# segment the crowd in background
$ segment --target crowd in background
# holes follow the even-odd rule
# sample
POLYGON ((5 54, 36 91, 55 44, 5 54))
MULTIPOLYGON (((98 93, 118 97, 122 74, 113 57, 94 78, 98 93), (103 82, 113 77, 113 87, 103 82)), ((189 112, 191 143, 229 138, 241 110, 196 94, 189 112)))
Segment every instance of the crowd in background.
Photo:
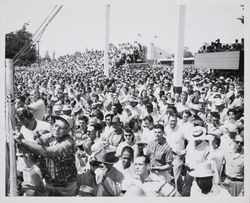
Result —
POLYGON ((199 53, 216 52, 234 51, 243 51, 244 49, 244 39, 243 37, 239 43, 239 40, 237 39, 235 39, 235 42, 230 44, 226 43, 221 43, 220 39, 218 39, 214 42, 209 43, 211 44, 207 44, 203 46, 202 46, 198 52, 199 53))
POLYGON ((195 69, 191 67, 184 70, 182 92, 174 92, 173 81, 173 68, 159 65, 142 65, 131 68, 128 64, 116 66, 125 50, 130 54, 136 49, 130 44, 122 44, 120 49, 112 45, 110 54, 112 66, 109 77, 103 75, 103 51, 88 50, 84 53, 77 52, 73 55, 64 56, 50 62, 44 63, 39 67, 16 68, 15 79, 16 130, 18 183, 19 195, 32 196, 181 196, 199 197, 204 196, 244 196, 244 81, 241 75, 216 75, 213 70, 195 69))

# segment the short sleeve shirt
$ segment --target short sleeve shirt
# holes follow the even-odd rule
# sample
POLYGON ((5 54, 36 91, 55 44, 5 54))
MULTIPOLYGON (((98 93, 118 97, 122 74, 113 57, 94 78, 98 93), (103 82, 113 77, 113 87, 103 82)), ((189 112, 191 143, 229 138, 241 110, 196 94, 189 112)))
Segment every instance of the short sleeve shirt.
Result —
POLYGON ((77 173, 77 171, 75 161, 75 152, 76 150, 75 145, 75 141, 69 136, 68 136, 63 139, 59 141, 57 141, 51 134, 47 134, 43 136, 42 135, 43 144, 48 148, 52 148, 49 150, 54 152, 49 156, 43 157, 42 157, 39 164, 42 172, 43 177, 45 178, 46 182, 55 186, 66 187, 67 185, 75 180, 77 173))
POLYGON ((236 153, 232 151, 225 154, 225 160, 226 162, 225 167, 225 171, 226 175, 227 175, 234 178, 243 179, 244 177, 244 157, 243 153, 236 153))
POLYGON ((146 155, 148 155, 150 159, 150 164, 154 166, 161 166, 165 165, 170 162, 172 162, 173 158, 172 150, 170 146, 167 143, 165 138, 163 138, 160 142, 156 141, 154 141, 150 142, 146 149, 146 155))

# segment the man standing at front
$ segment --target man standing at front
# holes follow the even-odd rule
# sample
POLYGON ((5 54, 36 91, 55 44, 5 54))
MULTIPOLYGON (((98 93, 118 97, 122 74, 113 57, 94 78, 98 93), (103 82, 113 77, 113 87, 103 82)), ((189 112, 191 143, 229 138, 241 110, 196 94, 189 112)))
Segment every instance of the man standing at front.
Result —
POLYGON ((164 133, 164 126, 160 124, 155 124, 154 129, 155 140, 151 141, 145 149, 145 155, 149 156, 150 160, 150 171, 162 177, 170 183, 172 181, 172 177, 170 174, 171 169, 172 171, 172 167, 173 155, 171 147, 167 144, 166 139, 163 137, 164 133))
POLYGON ((229 192, 232 196, 241 196, 243 195, 244 179, 244 137, 238 134, 235 137, 233 150, 229 151, 225 154, 225 170, 226 178, 223 183, 223 185, 229 192))
POLYGON ((181 173, 183 164, 184 164, 185 152, 186 154, 185 147, 185 140, 183 132, 179 126, 177 124, 177 116, 175 115, 170 115, 169 118, 169 124, 166 128, 165 133, 166 131, 166 138, 167 142, 170 146, 173 152, 173 173, 175 181, 175 184, 177 184, 177 181, 181 173))
POLYGON ((145 195, 146 196, 150 197, 169 196, 173 196, 175 191, 175 188, 164 179, 153 173, 149 170, 150 168, 150 161, 148 157, 143 155, 142 156, 138 156, 135 160, 134 164, 135 174, 134 178, 132 179, 132 183, 128 190, 125 194, 125 196, 142 196, 138 194, 135 194, 129 189, 134 187, 132 186, 135 186, 142 190, 142 191, 145 195))
POLYGON ((53 127, 52 134, 50 133, 42 135, 39 139, 39 144, 32 142, 17 136, 15 137, 15 141, 20 145, 28 150, 41 156, 40 163, 39 165, 42 172, 42 175, 45 180, 45 187, 49 196, 75 196, 77 191, 77 186, 76 182, 77 170, 75 164, 75 154, 76 150, 75 145, 75 141, 71 138, 69 134, 71 126, 70 119, 68 116, 65 115, 61 116, 55 116, 55 122, 53 127))

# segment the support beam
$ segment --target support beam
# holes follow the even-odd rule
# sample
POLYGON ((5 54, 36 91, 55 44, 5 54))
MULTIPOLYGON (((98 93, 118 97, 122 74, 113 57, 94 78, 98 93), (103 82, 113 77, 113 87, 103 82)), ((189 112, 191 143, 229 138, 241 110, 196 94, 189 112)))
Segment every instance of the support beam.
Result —
POLYGON ((173 83, 174 87, 174 92, 181 92, 182 90, 183 72, 183 61, 184 47, 184 43, 185 25, 185 14, 186 6, 184 5, 180 5, 179 7, 179 11, 178 30, 177 49, 175 54, 174 73, 173 83))
POLYGON ((109 54, 108 56, 109 48, 109 31, 110 15, 110 5, 106 5, 105 22, 105 43, 104 60, 104 74, 108 79, 109 75, 109 54))
POLYGON ((5 83, 6 88, 5 91, 5 97, 6 101, 5 105, 6 109, 5 121, 6 125, 6 156, 10 155, 9 156, 9 160, 7 157, 5 161, 9 161, 9 163, 6 163, 6 173, 9 174, 9 177, 6 176, 6 186, 10 186, 9 195, 12 196, 17 196, 17 187, 16 183, 17 179, 16 174, 16 158, 15 143, 13 137, 13 131, 15 128, 15 113, 14 92, 14 70, 13 63, 11 59, 6 59, 5 68, 5 83), (8 168, 9 165, 9 170, 8 168))

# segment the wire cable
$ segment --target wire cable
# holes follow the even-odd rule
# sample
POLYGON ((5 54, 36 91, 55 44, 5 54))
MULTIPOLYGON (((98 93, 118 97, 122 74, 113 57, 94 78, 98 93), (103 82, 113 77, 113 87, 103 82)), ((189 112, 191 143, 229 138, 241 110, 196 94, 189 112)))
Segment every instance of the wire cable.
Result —
MULTIPOLYGON (((38 28, 34 34, 32 35, 31 39, 33 39, 36 34, 47 20, 52 13, 53 13, 57 6, 57 5, 53 8, 52 12, 49 13, 49 14, 38 28)), ((12 58, 14 59, 19 57, 17 56, 21 54, 20 53, 24 51, 24 48, 25 50, 28 45, 29 45, 30 41, 27 41, 20 51, 12 58)))
POLYGON ((32 35, 32 40, 27 42, 26 43, 18 53, 13 57, 14 63, 15 64, 18 60, 19 57, 22 56, 28 53, 32 48, 32 47, 36 45, 41 38, 45 30, 49 24, 54 18, 56 16, 63 6, 61 5, 57 11, 52 15, 48 21, 48 23, 40 30, 49 17, 55 10, 57 6, 57 4, 50 13, 42 23, 33 35, 32 35), (36 43, 31 46, 33 40, 36 43), (34 36, 38 33, 38 35, 36 37, 34 36), (27 51, 28 47, 30 50, 27 51), (34 40, 33 38, 35 38, 34 40), (25 52, 25 54, 23 53, 25 52), (38 32, 39 31, 39 34, 38 32))

